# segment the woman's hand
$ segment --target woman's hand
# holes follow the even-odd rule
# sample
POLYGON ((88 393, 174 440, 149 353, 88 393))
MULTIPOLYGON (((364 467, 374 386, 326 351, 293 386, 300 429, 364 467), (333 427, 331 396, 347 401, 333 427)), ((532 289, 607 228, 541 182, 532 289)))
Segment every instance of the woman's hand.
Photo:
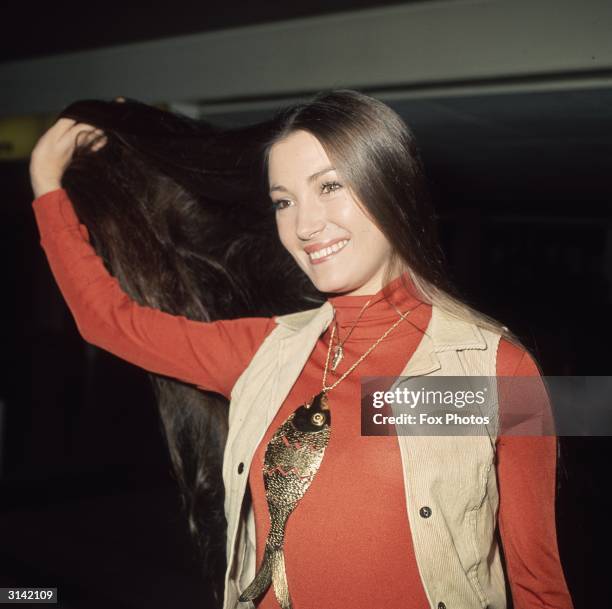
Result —
POLYGON ((38 141, 32 152, 29 167, 31 183, 35 198, 61 187, 61 178, 73 155, 76 145, 90 144, 94 139, 98 139, 91 147, 91 151, 97 151, 106 144, 107 139, 102 130, 85 123, 78 123, 72 119, 61 118, 44 133, 38 141))

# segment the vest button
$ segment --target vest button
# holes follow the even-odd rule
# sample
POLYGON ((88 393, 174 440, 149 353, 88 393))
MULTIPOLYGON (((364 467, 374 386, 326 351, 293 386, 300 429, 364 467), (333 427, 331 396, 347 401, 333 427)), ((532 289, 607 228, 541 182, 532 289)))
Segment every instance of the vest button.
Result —
MULTIPOLYGON (((431 508, 428 506, 424 506, 420 508, 419 512, 420 516, 424 518, 428 518, 431 516, 432 512, 431 508)), ((440 609, 445 609, 444 607, 440 607, 440 603, 437 608, 440 609)))
POLYGON ((242 462, 240 462, 237 468, 237 470, 238 474, 242 474, 242 473, 244 470, 244 463, 242 462))
POLYGON ((446 606, 444 602, 439 602, 437 606, 438 609, 446 609, 446 606))

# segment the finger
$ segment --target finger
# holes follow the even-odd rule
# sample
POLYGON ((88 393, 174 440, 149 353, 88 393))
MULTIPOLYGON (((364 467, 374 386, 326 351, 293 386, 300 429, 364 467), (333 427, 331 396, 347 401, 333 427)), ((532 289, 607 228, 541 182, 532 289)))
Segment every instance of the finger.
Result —
POLYGON ((73 145, 79 143, 84 139, 87 140, 90 134, 96 130, 95 126, 85 123, 78 122, 71 127, 58 139, 64 144, 73 145))
POLYGON ((96 151, 100 149, 106 145, 107 141, 107 137, 103 136, 100 140, 96 141, 93 145, 91 150, 96 151))
POLYGON ((92 131, 97 129, 98 128, 94 125, 82 122, 79 122, 74 124, 71 128, 72 129, 79 130, 83 130, 92 131))
POLYGON ((68 132, 73 128, 76 122, 73 118, 61 117, 50 127, 45 132, 39 139, 33 151, 33 154, 39 154, 49 147, 53 147, 62 142, 68 132))
POLYGON ((61 117, 56 121, 48 131, 55 133, 57 133, 57 137, 60 137, 64 134, 76 124, 76 120, 65 117, 61 117))
POLYGON ((55 125, 62 125, 70 127, 76 123, 76 120, 66 117, 61 117, 56 121, 55 125))
POLYGON ((89 144, 94 141, 102 134, 96 129, 89 130, 85 129, 78 132, 75 137, 75 141, 76 145, 85 145, 89 144))
POLYGON ((82 132, 77 135, 77 145, 90 146, 92 150, 97 150, 106 144, 107 138, 103 130, 97 128, 92 131, 82 132))
POLYGON ((100 139, 102 137, 106 137, 104 131, 100 129, 97 129, 90 133, 90 135, 91 137, 96 140, 100 139))

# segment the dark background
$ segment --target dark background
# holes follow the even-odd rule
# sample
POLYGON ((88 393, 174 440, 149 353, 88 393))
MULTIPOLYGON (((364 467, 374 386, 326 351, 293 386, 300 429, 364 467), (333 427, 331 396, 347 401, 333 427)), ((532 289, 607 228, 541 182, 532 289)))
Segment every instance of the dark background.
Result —
MULTIPOLYGON (((0 162, 3 203, 0 209, 0 237, 3 298, 0 399, 3 403, 0 448, 0 586, 58 586, 63 608, 207 607, 209 593, 189 538, 147 377, 142 371, 83 342, 54 282, 39 244, 31 206, 27 161, 0 162)), ((594 90, 451 97, 441 100, 415 100, 394 105, 414 131, 420 143, 440 219, 443 242, 455 280, 470 303, 502 321, 518 334, 549 375, 610 375, 612 272, 611 172, 612 162, 612 91, 594 90)), ((210 4, 208 19, 197 24, 187 10, 160 14, 150 5, 150 19, 143 20, 141 11, 125 6, 120 14, 110 10, 77 26, 60 4, 30 23, 30 36, 14 28, 0 45, 3 60, 145 39, 372 4, 338 1, 290 6, 277 2, 251 9, 223 12, 210 4)), ((608 437, 580 438, 562 438, 557 520, 560 552, 577 609, 609 603, 596 568, 607 556, 595 542, 606 532, 609 505, 606 501, 608 437)))

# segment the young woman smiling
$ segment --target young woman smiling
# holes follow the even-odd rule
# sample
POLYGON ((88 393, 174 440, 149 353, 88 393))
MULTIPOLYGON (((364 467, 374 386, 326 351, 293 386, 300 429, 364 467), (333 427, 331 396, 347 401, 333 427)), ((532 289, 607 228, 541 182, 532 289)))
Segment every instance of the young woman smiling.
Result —
POLYGON ((227 131, 135 103, 77 102, 66 109, 33 150, 30 170, 35 197, 33 205, 48 261, 85 340, 150 371, 158 389, 160 410, 194 533, 203 537, 222 529, 222 518, 201 506, 216 490, 214 472, 222 470, 227 526, 223 608, 402 607, 413 609, 503 609, 511 592, 515 609, 572 607, 558 554, 554 512, 556 448, 555 437, 410 438, 361 436, 360 376, 538 376, 538 366, 506 327, 462 303, 447 280, 424 175, 414 137, 399 116, 382 102, 352 90, 335 90, 279 112, 270 122, 227 131))

